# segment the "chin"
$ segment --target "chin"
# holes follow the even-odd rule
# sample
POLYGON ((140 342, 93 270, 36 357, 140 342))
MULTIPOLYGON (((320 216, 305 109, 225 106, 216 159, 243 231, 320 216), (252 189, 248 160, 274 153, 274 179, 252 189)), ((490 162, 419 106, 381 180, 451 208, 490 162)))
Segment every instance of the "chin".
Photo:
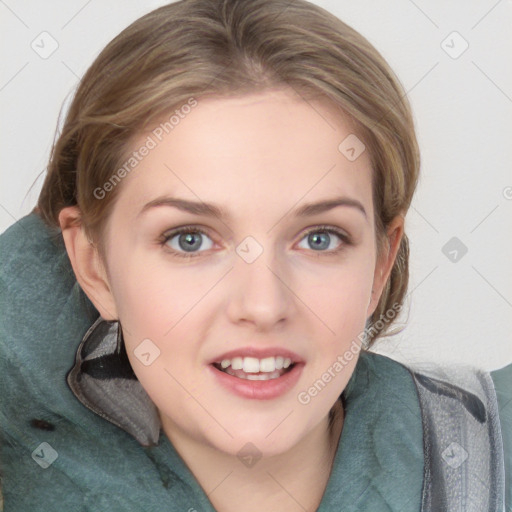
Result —
POLYGON ((261 458, 267 458, 283 454, 292 449, 302 439, 301 432, 298 430, 296 421, 290 423, 286 429, 284 425, 278 426, 283 418, 281 418, 276 421, 273 421, 271 427, 267 422, 257 425, 253 422, 245 428, 240 425, 240 429, 228 428, 228 430, 233 437, 227 435, 216 436, 216 439, 209 439, 207 442, 216 449, 225 453, 239 458, 246 455, 261 458))

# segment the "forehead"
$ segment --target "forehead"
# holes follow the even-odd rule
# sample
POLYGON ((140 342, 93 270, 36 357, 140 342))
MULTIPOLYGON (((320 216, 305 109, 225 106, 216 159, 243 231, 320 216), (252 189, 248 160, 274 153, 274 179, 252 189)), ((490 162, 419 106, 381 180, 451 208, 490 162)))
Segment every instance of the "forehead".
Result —
POLYGON ((305 100, 292 90, 275 90, 261 93, 228 98, 198 98, 195 108, 184 110, 179 117, 174 116, 174 125, 169 122, 171 115, 165 116, 148 131, 133 141, 129 151, 137 151, 144 146, 151 147, 140 160, 136 167, 123 181, 120 201, 132 210, 140 210, 145 203, 165 194, 192 200, 228 204, 235 209, 249 213, 265 208, 276 212, 290 206, 336 196, 350 196, 364 203, 369 215, 371 211, 371 170, 367 150, 352 162, 339 147, 349 136, 354 137, 354 127, 341 111, 325 100, 305 100))

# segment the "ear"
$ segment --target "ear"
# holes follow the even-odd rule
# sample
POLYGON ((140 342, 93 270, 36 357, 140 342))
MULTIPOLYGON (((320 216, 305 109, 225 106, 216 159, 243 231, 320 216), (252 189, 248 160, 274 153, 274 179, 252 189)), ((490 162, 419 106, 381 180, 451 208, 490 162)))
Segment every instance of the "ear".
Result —
POLYGON ((102 318, 106 320, 117 320, 117 310, 105 268, 97 248, 88 238, 82 224, 80 210, 75 206, 63 208, 59 214, 59 221, 67 253, 78 283, 99 312, 102 318))
POLYGON ((404 232, 404 215, 399 215, 392 220, 386 232, 386 239, 384 242, 385 245, 380 256, 377 260, 375 268, 372 292, 367 312, 367 319, 371 316, 377 307, 381 296, 394 264, 404 232))

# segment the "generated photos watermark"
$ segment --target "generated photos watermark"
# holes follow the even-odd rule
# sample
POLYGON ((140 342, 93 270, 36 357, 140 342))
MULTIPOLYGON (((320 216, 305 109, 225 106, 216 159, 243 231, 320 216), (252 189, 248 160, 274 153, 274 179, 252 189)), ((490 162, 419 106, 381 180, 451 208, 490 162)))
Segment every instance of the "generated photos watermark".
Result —
POLYGON ((401 304, 396 303, 384 313, 380 315, 379 319, 359 334, 356 339, 353 339, 350 346, 342 355, 338 355, 336 359, 313 384, 309 388, 298 393, 297 398, 300 404, 306 405, 324 389, 354 358, 361 349, 361 344, 370 336, 374 336, 379 332, 397 316, 402 308, 401 304))
POLYGON ((105 198, 107 194, 113 190, 132 170, 136 168, 141 161, 162 141, 164 137, 172 131, 191 111, 198 103, 196 99, 192 97, 179 108, 175 110, 168 120, 159 124, 147 137, 142 145, 128 157, 125 161, 102 186, 94 189, 93 194, 96 199, 100 200, 105 198))

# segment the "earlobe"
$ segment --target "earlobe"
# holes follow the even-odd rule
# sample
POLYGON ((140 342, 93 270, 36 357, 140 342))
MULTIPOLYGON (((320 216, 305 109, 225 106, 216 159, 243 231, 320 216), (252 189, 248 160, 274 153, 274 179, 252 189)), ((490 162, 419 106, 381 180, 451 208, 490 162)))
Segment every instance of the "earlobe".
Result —
POLYGON ((77 280, 80 286, 94 305, 104 320, 117 320, 117 311, 114 299, 105 269, 97 248, 88 238, 82 225, 80 212, 77 207, 66 207, 59 212, 59 221, 67 253, 77 280))

